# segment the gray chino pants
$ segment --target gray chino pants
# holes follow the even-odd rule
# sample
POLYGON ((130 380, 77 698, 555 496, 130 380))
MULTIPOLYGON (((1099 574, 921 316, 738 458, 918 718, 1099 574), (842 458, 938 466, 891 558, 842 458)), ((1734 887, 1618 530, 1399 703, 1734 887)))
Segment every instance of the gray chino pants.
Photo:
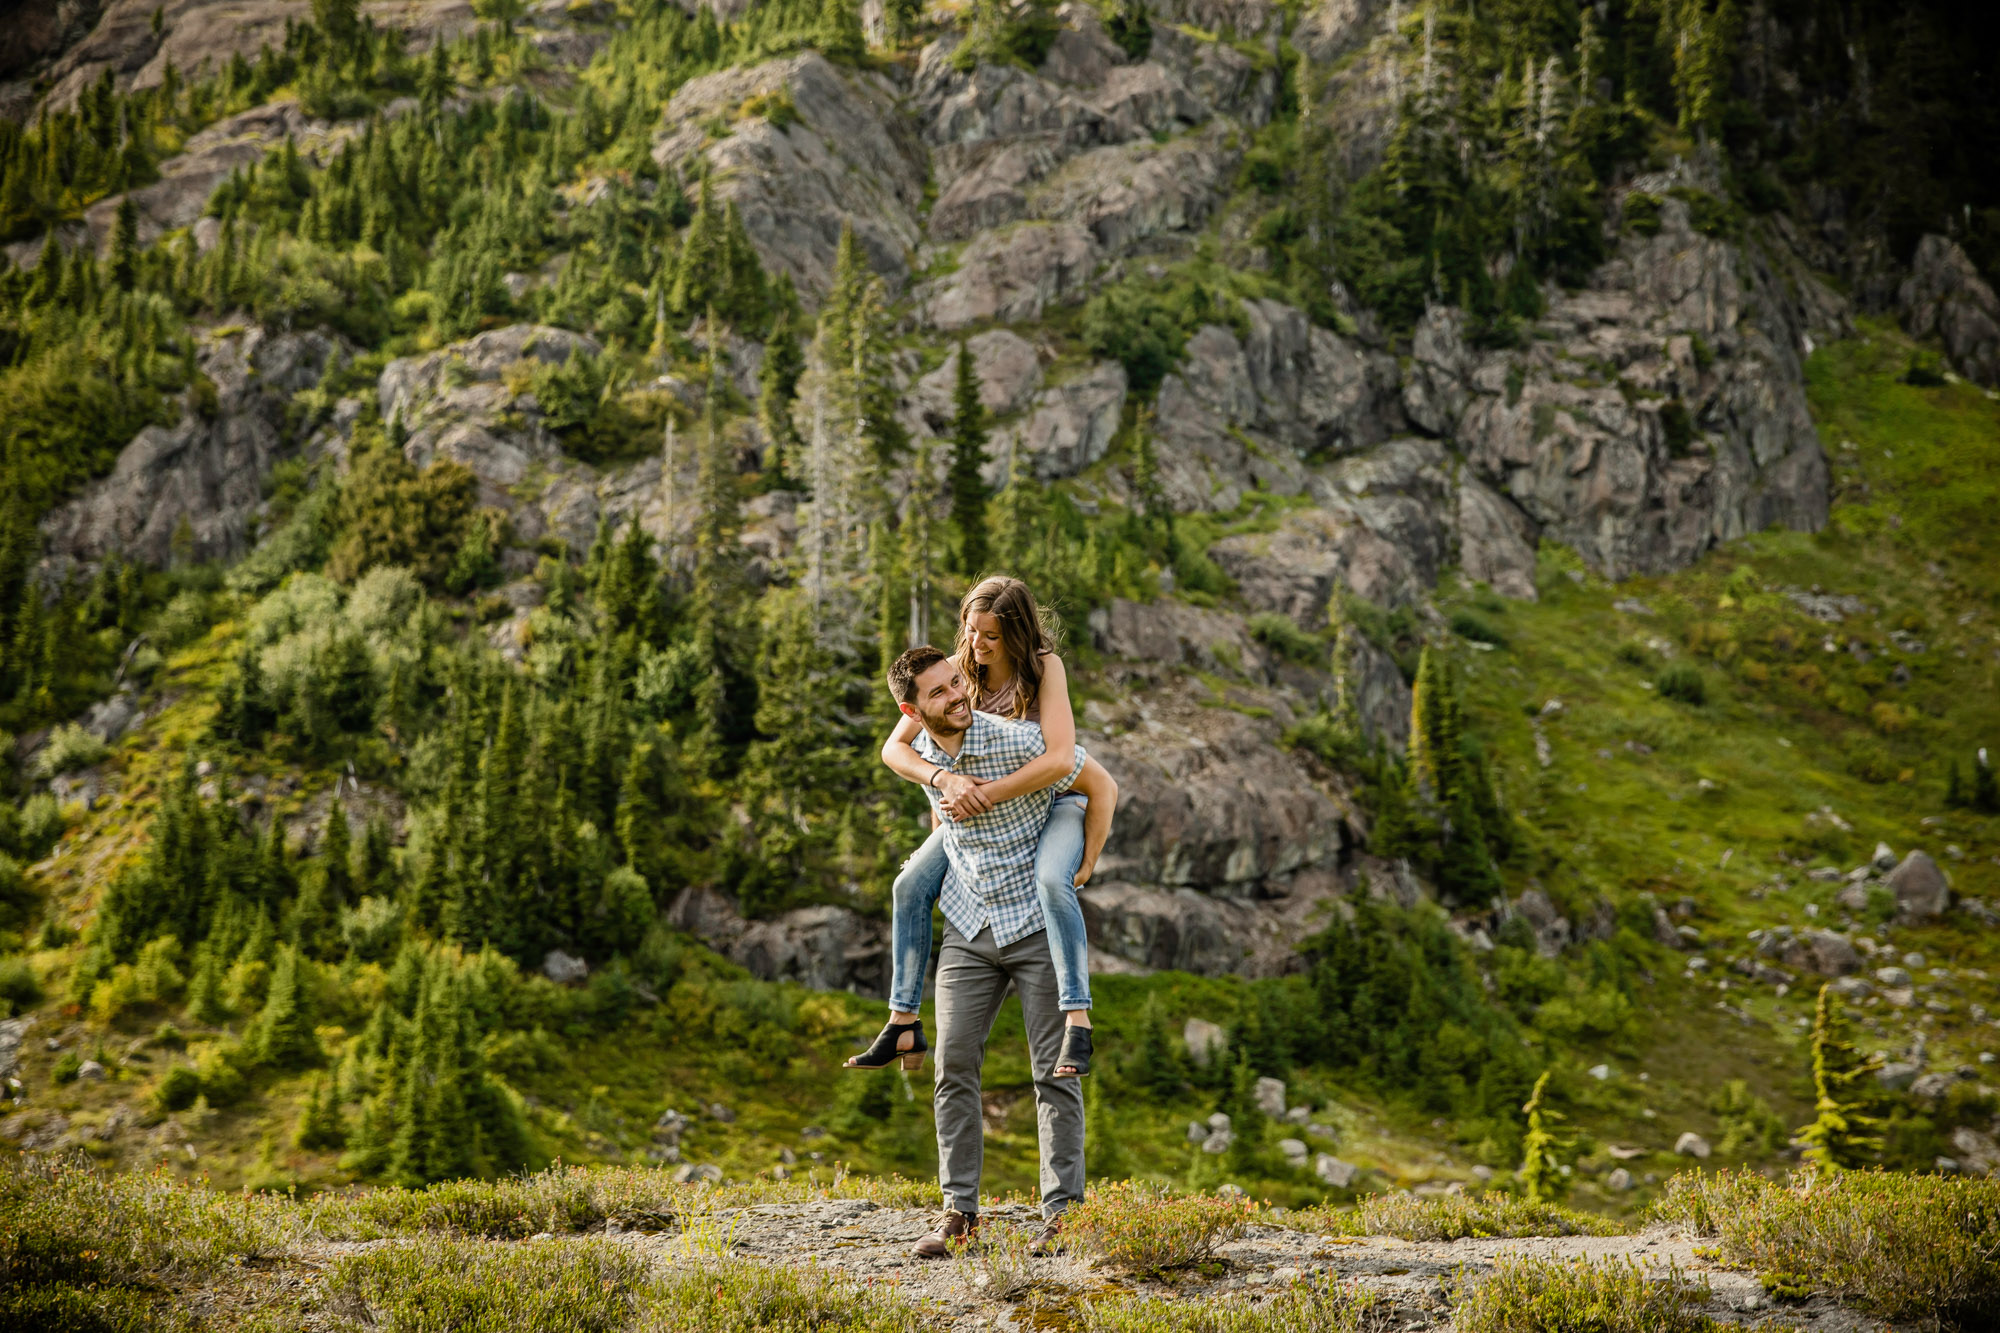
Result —
POLYGON ((1046 932, 1037 932, 1002 948, 996 944, 990 925, 969 941, 946 922, 935 987, 937 1028, 935 1109, 942 1190, 947 1206, 967 1215, 977 1215, 983 1156, 983 1126, 980 1078, 987 1044, 1010 981, 1021 998, 1033 1072, 1037 1114, 1043 1214, 1050 1219, 1083 1197, 1085 1124, 1080 1079, 1051 1077, 1061 1051, 1064 1024, 1046 932))

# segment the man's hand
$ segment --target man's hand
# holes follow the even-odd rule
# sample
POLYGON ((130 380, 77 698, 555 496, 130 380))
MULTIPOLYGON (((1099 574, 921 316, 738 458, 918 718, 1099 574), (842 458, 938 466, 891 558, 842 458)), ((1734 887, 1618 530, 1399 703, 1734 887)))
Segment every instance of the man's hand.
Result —
POLYGON ((937 776, 935 787, 941 794, 940 804, 945 813, 955 820, 965 820, 986 812, 992 808, 992 803, 981 790, 983 783, 963 774, 947 773, 937 776))

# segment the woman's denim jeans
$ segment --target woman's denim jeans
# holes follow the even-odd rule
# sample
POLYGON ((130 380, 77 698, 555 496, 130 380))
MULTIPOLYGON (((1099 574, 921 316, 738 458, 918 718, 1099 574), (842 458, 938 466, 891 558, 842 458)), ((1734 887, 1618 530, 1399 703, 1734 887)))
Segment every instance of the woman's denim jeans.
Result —
MULTIPOLYGON (((1086 930, 1073 880, 1083 856, 1086 797, 1068 792, 1055 800, 1036 852, 1036 881, 1051 954, 1057 973, 1060 1008, 1066 1010, 1091 1008, 1088 980, 1086 930)), ((932 947, 931 917, 948 867, 942 828, 935 830, 899 871, 893 887, 891 1008, 900 1012, 918 1012, 932 947)))

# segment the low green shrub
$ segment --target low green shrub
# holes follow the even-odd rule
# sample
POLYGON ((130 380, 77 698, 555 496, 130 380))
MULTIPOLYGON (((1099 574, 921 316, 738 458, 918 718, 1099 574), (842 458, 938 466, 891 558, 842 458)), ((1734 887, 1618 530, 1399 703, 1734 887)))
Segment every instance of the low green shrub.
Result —
POLYGON ((1499 647, 1505 647, 1507 640, 1504 634, 1479 615, 1469 610, 1461 609, 1453 614, 1449 623, 1452 632, 1466 639, 1499 647))
POLYGON ((1154 1186, 1129 1180, 1107 1184, 1091 1191, 1084 1200, 1064 1213, 1064 1234, 1073 1245, 1094 1253, 1116 1268, 1138 1274, 1163 1272, 1208 1261, 1218 1245, 1239 1237, 1260 1207, 1248 1198, 1193 1194, 1173 1194, 1154 1186))
POLYGON ((1655 688, 1661 697, 1675 700, 1694 706, 1704 705, 1707 697, 1705 679, 1698 668, 1686 664, 1667 667, 1655 679, 1655 688))
POLYGON ((12 956, 0 959, 0 1011, 17 1013, 32 1007, 42 999, 42 990, 32 968, 25 957, 12 956))
POLYGON ((1804 1274, 1818 1290, 1861 1305, 1888 1320, 1927 1320, 1958 1328, 1991 1327, 2000 1316, 2000 1181, 1869 1171, 1803 1177, 1798 1184, 1776 1182, 1756 1174, 1677 1175, 1654 1208, 1657 1218, 1717 1239, 1725 1260, 1757 1271, 1770 1283, 1795 1286, 1804 1274))
POLYGON ((519 1328, 577 1333, 621 1333, 629 1327, 646 1266, 644 1258, 613 1242, 564 1240, 505 1247, 439 1237, 424 1237, 412 1242, 387 1245, 339 1260, 327 1276, 326 1289, 336 1311, 346 1307, 366 1315, 349 1326, 398 1330, 519 1328))
POLYGON ((105 1175, 82 1161, 10 1157, 0 1162, 0 1288, 53 1284, 127 1286, 204 1277, 243 1259, 283 1253, 303 1231, 301 1211, 287 1202, 259 1196, 222 1193, 160 1175, 105 1175))
POLYGON ((367 1322, 346 1325, 390 1330, 523 1328, 563 1333, 612 1333, 635 1328, 654 1333, 747 1333, 767 1329, 811 1329, 818 1333, 916 1333, 931 1326, 935 1313, 886 1289, 864 1288, 812 1266, 779 1266, 707 1257, 649 1278, 647 1259, 615 1243, 598 1240, 559 1240, 509 1246, 427 1236, 414 1242, 385 1246, 339 1260, 327 1277, 332 1306, 365 1309, 367 1322))
POLYGON ((57 726, 37 756, 34 767, 38 777, 49 778, 100 763, 109 753, 108 747, 94 734, 74 723, 57 726))
POLYGON ((1421 1197, 1400 1193, 1366 1196, 1351 1209, 1322 1207, 1297 1211, 1284 1216, 1281 1223, 1288 1227, 1337 1235, 1387 1235, 1415 1241, 1452 1241, 1465 1238, 1504 1238, 1619 1234, 1623 1229, 1609 1219, 1550 1203, 1530 1203, 1516 1196, 1496 1193, 1421 1197))
POLYGON ((1707 1283, 1688 1280, 1672 1269, 1664 1279, 1629 1261, 1596 1262, 1521 1257, 1501 1259, 1490 1277, 1460 1286, 1451 1324, 1456 1333, 1714 1333, 1724 1328, 1701 1312, 1711 1295, 1707 1283))
POLYGON ((1177 1297, 1122 1296, 1111 1300, 1079 1303, 1075 1327, 1087 1333, 1353 1333, 1382 1326, 1377 1318, 1384 1300, 1356 1286, 1316 1278, 1285 1289, 1258 1304, 1232 1297, 1202 1303, 1177 1297))
POLYGON ((1252 637, 1282 657, 1307 665, 1323 665, 1326 651, 1320 641, 1299 628, 1289 616, 1266 612, 1250 617, 1248 627, 1252 637))

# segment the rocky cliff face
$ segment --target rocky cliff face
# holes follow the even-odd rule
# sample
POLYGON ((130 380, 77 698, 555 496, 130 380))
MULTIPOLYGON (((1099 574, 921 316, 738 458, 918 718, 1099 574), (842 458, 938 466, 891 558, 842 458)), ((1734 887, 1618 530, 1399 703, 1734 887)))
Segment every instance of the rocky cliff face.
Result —
POLYGON ((213 400, 194 392, 175 426, 147 426, 121 453, 113 473, 46 517, 42 528, 49 558, 57 565, 95 561, 112 552, 161 566, 176 557, 206 560, 234 558, 248 550, 264 484, 274 466, 295 451, 284 425, 291 394, 317 384, 336 352, 335 340, 315 332, 275 333, 254 327, 209 338, 197 353, 200 372, 213 387, 213 400))
MULTIPOLYGON (((1563 541, 1606 575, 1680 567, 1720 541, 1776 523, 1810 530, 1826 519, 1829 474, 1804 403, 1802 356, 1846 326, 1845 305, 1806 271, 1783 224, 1758 224, 1744 237, 1702 235, 1670 188, 1704 179, 1688 166, 1631 186, 1662 197, 1656 234, 1625 234, 1584 288, 1548 291, 1548 311, 1518 347, 1478 347, 1453 308, 1429 310, 1406 350, 1383 344, 1363 311, 1346 336, 1275 300, 1244 301, 1238 321, 1199 328, 1152 399, 1163 492, 1179 512, 1229 512, 1256 491, 1292 498, 1269 530, 1224 537, 1209 553, 1235 583, 1234 609, 1114 602, 1089 625, 1118 703, 1085 716, 1085 742, 1118 773, 1126 795, 1115 837, 1085 901, 1101 965, 1269 972, 1291 965, 1291 947, 1362 873, 1385 892, 1413 887, 1361 854, 1362 825, 1338 779, 1278 743, 1283 727, 1331 698, 1330 678, 1274 657, 1249 633, 1246 615, 1270 611, 1316 631, 1339 590, 1387 607, 1417 606, 1450 568, 1509 597, 1534 598, 1536 544, 1563 541), (1224 682, 1219 693, 1188 680, 1192 669, 1224 682)), ((790 276, 810 305, 826 290, 843 226, 904 304, 909 327, 931 338, 977 329, 968 345, 995 428, 993 476, 1018 451, 1042 480, 1069 479, 1084 499, 1129 500, 1129 478, 1105 464, 1129 393, 1124 367, 1066 354, 1041 323, 1129 270, 1191 253, 1232 192, 1248 132, 1270 119, 1279 88, 1274 62, 1187 30, 1228 31, 1275 54, 1286 19, 1260 0, 1186 0, 1139 61, 1109 40, 1091 9, 1073 4, 1042 67, 953 66, 954 37, 929 46, 911 71, 857 72, 810 54, 697 78, 673 94, 653 140, 654 161, 684 175, 698 165, 741 217, 767 268, 790 276)), ((689 532, 693 451, 600 469, 565 455, 513 367, 595 349, 582 334, 520 325, 388 365, 375 388, 382 414, 402 416, 412 462, 456 458, 479 478, 481 500, 512 515, 511 571, 525 572, 543 535, 585 545, 601 516, 633 515, 670 549, 689 532)), ((316 378, 332 348, 317 335, 252 333, 219 340, 204 357, 221 410, 135 439, 114 475, 49 520, 51 549, 83 561, 114 548, 159 561, 184 516, 204 556, 241 551, 261 478, 282 452, 282 397, 316 378)), ((682 903, 677 917, 759 971, 823 984, 880 985, 880 929, 833 908, 752 924, 707 897, 682 903)), ((1342 0, 1301 19, 1288 36, 1318 60, 1342 59, 1332 94, 1355 172, 1379 157, 1394 103, 1378 5, 1342 0)), ((214 180, 279 134, 336 136, 274 106, 207 130, 140 200, 151 227, 188 226, 214 180)), ((1929 244, 1904 301, 1912 327, 1938 330, 1971 374, 1994 375, 1994 297, 1946 243, 1929 244)), ((66 80, 110 65, 142 81, 176 42, 230 6, 170 3, 164 45, 131 39, 123 0, 66 60, 66 80)), ((1390 656, 1362 643, 1349 682, 1369 733, 1400 745, 1410 696, 1390 656)), ((936 370, 903 363, 901 416, 916 434, 944 432, 957 350, 936 370)), ((744 541, 771 563, 793 554, 792 497, 781 492, 754 503, 744 541)), ((378 5, 370 11, 429 33, 458 22, 452 5, 378 5)), ((732 347, 731 370, 749 393, 760 348, 732 347)), ((271 3, 244 20, 243 32, 291 7, 271 3)), ((759 447, 753 422, 738 421, 746 454, 759 447)))

